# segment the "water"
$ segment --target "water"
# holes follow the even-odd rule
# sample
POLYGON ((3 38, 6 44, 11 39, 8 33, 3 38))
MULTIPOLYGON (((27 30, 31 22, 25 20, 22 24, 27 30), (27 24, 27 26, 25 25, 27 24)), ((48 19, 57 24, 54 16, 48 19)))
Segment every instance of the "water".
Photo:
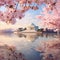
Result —
POLYGON ((39 46, 41 41, 52 40, 50 39, 55 40, 57 36, 58 35, 52 34, 43 34, 29 33, 17 34, 13 34, 8 33, 4 34, 0 34, 0 43, 9 45, 14 46, 15 46, 18 51, 24 54, 24 55, 26 59, 27 60, 41 60, 40 54, 41 53, 35 50, 38 46, 39 46))

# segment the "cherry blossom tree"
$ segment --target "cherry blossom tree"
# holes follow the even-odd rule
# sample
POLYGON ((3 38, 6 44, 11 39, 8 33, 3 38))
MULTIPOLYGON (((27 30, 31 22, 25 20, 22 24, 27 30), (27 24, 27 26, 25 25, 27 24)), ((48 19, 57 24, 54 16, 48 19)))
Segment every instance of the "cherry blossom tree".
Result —
POLYGON ((54 0, 52 0, 50 4, 50 1, 47 6, 43 8, 43 12, 41 13, 39 13, 41 14, 36 17, 39 18, 41 21, 42 19, 43 24, 42 25, 46 28, 52 29, 50 28, 54 29, 58 29, 60 32, 60 6, 59 8, 60 1, 59 0, 55 0, 55 2, 52 1, 54 0))
MULTIPOLYGON (((3 6, 7 9, 5 12, 0 11, 1 12, 0 15, 0 20, 6 22, 6 23, 10 23, 14 24, 16 22, 16 18, 22 19, 20 18, 24 17, 24 12, 25 12, 30 9, 36 10, 39 9, 39 6, 44 3, 46 4, 46 9, 47 11, 56 9, 56 12, 59 8, 58 7, 60 3, 59 4, 60 0, 0 0, 0 7, 3 6), (18 8, 19 8, 19 9, 18 10, 18 8), (4 18, 3 19, 3 17, 4 17, 4 18)), ((59 11, 58 10, 58 12, 59 12, 59 11)))

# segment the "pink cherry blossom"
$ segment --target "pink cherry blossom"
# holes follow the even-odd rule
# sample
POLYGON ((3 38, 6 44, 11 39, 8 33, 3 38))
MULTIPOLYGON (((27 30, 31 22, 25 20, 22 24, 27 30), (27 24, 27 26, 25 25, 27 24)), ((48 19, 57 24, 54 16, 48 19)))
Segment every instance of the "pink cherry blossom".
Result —
POLYGON ((36 10, 39 9, 38 5, 40 5, 44 3, 46 4, 46 7, 42 9, 44 9, 44 12, 42 14, 44 14, 44 16, 42 16, 40 15, 38 16, 39 19, 41 19, 41 20, 46 20, 44 21, 46 23, 47 20, 47 25, 48 23, 57 20, 59 17, 60 16, 60 0, 0 0, 0 6, 5 6, 7 10, 4 13, 1 11, 1 13, 0 13, 0 19, 2 21, 8 22, 11 23, 11 22, 16 20, 16 18, 18 18, 20 19, 24 17, 23 13, 24 14, 24 12, 25 12, 30 9, 36 10), (53 14, 48 14, 49 11, 52 11, 53 12, 53 14), (20 7, 21 9, 17 9, 18 5, 20 5, 20 7), (36 4, 36 6, 35 5, 31 6, 32 5, 32 3, 35 3, 36 4), (52 16, 54 16, 52 17, 52 16), (3 17, 5 17, 3 18, 3 17), (14 19, 15 19, 15 20, 14 19))
POLYGON ((40 14, 40 15, 37 16, 37 18, 38 18, 43 21, 42 22, 44 22, 42 24, 45 28, 56 28, 60 30, 59 26, 60 27, 60 15, 59 14, 60 14, 60 11, 59 10, 60 10, 59 6, 57 8, 53 8, 53 10, 50 10, 50 7, 47 6, 45 8, 43 8, 43 12, 40 14), (52 13, 49 13, 49 11, 51 11, 52 13), (47 10, 47 8, 49 9, 47 10), (41 14, 43 14, 41 15, 41 14), (58 8, 58 9, 57 8, 58 8))

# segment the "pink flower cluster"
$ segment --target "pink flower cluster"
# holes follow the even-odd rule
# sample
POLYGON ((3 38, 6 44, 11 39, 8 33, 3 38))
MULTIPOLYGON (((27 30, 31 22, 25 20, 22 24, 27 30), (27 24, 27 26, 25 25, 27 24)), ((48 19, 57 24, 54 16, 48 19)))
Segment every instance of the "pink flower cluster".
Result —
POLYGON ((30 9, 37 10, 39 7, 38 6, 44 3, 47 5, 46 9, 48 10, 46 11, 53 10, 56 8, 58 11, 59 9, 58 14, 60 12, 59 8, 60 2, 60 0, 0 0, 0 6, 5 6, 6 10, 7 8, 6 12, 4 12, 0 11, 1 12, 0 15, 0 19, 1 21, 5 21, 6 23, 10 23, 14 24, 16 22, 16 18, 22 19, 21 18, 23 17, 23 13, 30 9), (34 3, 34 4, 33 5, 33 3, 34 3), (21 7, 18 7, 19 6, 21 7), (19 8, 21 9, 18 9, 19 8), (4 18, 3 19, 3 17, 4 17, 4 18))

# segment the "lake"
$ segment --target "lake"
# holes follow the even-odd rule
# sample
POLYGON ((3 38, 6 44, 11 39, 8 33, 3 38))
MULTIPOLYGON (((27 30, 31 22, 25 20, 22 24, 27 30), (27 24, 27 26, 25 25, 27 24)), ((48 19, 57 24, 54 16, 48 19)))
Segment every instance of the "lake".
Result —
POLYGON ((3 33, 5 34, 0 34, 0 43, 9 45, 14 46, 15 46, 17 50, 23 54, 24 54, 26 60, 41 60, 40 53, 40 52, 35 49, 38 47, 39 47, 41 41, 55 40, 57 37, 59 39, 57 35, 55 34, 44 34, 40 33, 42 34, 37 33, 39 34, 35 33, 17 33, 19 34, 10 33, 12 34, 8 33, 3 33))

